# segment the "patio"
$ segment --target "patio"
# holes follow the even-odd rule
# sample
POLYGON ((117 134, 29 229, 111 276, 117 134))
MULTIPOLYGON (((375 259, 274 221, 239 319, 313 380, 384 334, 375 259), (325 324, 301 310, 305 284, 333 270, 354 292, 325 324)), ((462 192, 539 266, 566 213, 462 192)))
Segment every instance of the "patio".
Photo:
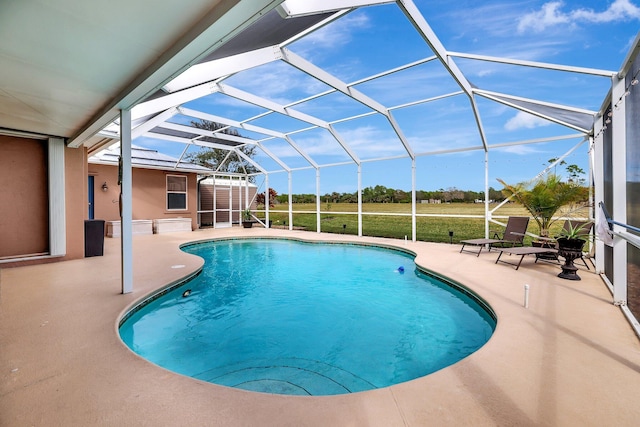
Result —
POLYGON ((121 295, 119 239, 106 239, 104 256, 33 266, 0 270, 0 369, 2 380, 0 391, 0 425, 226 425, 321 426, 332 425, 370 425, 391 426, 414 425, 583 425, 636 425, 640 413, 636 399, 640 392, 640 343, 600 277, 592 272, 580 270, 581 282, 557 279, 558 265, 524 261, 517 272, 513 267, 495 263, 498 252, 484 253, 478 257, 458 253, 460 246, 296 231, 234 228, 133 237, 134 292, 121 295), (467 285, 485 299, 498 315, 498 326, 491 340, 481 349, 461 362, 423 378, 383 389, 348 395, 321 397, 297 397, 252 393, 205 383, 164 370, 136 356, 119 341, 116 323, 128 306, 149 293, 198 269, 202 261, 177 249, 180 242, 230 236, 266 236, 299 238, 309 240, 347 240, 401 246, 417 253, 417 263, 467 285), (530 285, 529 309, 523 308, 524 284, 530 285))

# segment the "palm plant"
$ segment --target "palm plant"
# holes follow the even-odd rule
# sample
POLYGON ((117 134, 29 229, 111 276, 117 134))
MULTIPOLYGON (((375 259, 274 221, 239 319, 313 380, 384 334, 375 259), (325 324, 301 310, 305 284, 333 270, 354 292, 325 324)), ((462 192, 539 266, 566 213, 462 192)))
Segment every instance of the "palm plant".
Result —
POLYGON ((582 186, 573 182, 563 182, 558 175, 551 173, 545 177, 541 177, 532 183, 519 183, 515 185, 509 185, 499 178, 498 181, 505 186, 502 191, 506 197, 511 197, 526 208, 539 226, 541 237, 549 237, 549 228, 554 221, 554 215, 564 206, 579 202, 585 202, 588 198, 588 188, 582 186))

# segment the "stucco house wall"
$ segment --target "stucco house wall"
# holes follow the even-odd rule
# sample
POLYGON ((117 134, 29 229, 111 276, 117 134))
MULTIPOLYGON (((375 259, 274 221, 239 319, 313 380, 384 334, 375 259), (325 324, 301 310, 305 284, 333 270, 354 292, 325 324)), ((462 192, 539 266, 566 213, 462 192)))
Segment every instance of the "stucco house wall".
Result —
POLYGON ((75 259, 84 257, 84 220, 88 214, 87 204, 86 167, 87 156, 85 149, 64 148, 64 170, 66 246, 65 255, 50 257, 49 226, 49 173, 47 140, 0 135, 0 180, 3 184, 0 194, 0 268, 75 259))
MULTIPOLYGON (((134 221, 144 219, 149 220, 171 218, 191 218, 192 229, 197 229, 197 173, 170 172, 162 170, 139 168, 133 167, 132 172, 132 212, 134 221), (167 210, 167 175, 187 176, 187 210, 167 210)), ((90 164, 88 166, 88 174, 94 177, 94 218, 109 221, 120 220, 119 207, 119 196, 120 188, 117 183, 118 177, 118 169, 116 165, 90 164), (107 183, 108 191, 104 192, 102 189, 103 183, 107 183)))

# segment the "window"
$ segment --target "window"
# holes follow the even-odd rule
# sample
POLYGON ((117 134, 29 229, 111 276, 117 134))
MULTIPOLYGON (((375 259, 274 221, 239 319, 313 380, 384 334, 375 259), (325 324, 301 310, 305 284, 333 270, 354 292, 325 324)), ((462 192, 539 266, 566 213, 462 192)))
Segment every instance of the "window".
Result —
POLYGON ((167 175, 167 210, 187 210, 187 176, 167 175))

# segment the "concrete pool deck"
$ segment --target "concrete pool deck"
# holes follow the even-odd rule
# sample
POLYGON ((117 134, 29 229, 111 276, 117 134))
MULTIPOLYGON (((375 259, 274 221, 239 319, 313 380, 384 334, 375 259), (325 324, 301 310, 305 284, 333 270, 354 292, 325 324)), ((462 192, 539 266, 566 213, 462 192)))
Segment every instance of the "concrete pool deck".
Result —
POLYGON ((120 295, 119 239, 106 239, 104 256, 51 264, 0 270, 0 426, 215 426, 423 426, 427 425, 520 426, 631 426, 640 423, 640 342, 598 275, 581 268, 581 282, 558 279, 559 265, 535 263, 527 256, 518 270, 495 262, 499 252, 482 253, 479 257, 459 253, 460 245, 439 244, 294 231, 234 228, 180 233, 134 236, 134 293, 120 295), (486 345, 466 359, 426 377, 387 388, 347 395, 318 397, 281 396, 247 392, 198 381, 160 368, 132 353, 117 337, 117 322, 123 311, 138 299, 202 266, 199 258, 181 252, 177 245, 189 241, 232 236, 294 237, 309 240, 355 241, 399 246, 417 253, 416 263, 463 283, 491 304, 498 317, 497 330, 486 345), (524 284, 530 285, 529 309, 523 307, 524 284))

